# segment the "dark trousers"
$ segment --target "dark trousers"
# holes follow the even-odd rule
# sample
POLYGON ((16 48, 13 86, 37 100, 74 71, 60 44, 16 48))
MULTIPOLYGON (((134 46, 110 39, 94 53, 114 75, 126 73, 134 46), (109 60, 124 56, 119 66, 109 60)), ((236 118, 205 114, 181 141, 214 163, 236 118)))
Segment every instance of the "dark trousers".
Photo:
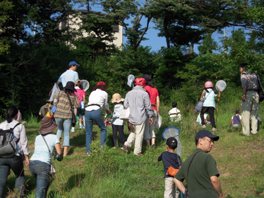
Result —
POLYGON ((124 125, 114 125, 112 124, 113 133, 113 137, 112 142, 114 144, 112 144, 114 148, 116 145, 116 143, 118 139, 117 135, 117 131, 119 132, 120 140, 120 146, 123 146, 125 141, 124 130, 124 125))
POLYGON ((215 122, 214 113, 215 108, 213 107, 202 107, 201 113, 200 115, 202 123, 202 125, 205 125, 204 120, 204 113, 207 112, 209 113, 210 120, 212 127, 216 128, 215 122))

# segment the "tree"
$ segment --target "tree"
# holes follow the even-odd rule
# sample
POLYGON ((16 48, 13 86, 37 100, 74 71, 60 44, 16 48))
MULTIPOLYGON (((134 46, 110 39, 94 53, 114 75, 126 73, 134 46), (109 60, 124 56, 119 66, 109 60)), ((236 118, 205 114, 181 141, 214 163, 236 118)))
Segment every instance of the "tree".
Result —
POLYGON ((212 51, 217 49, 217 43, 212 39, 211 34, 207 34, 203 35, 203 37, 202 44, 198 46, 199 54, 202 55, 208 53, 212 53, 214 52, 212 51))

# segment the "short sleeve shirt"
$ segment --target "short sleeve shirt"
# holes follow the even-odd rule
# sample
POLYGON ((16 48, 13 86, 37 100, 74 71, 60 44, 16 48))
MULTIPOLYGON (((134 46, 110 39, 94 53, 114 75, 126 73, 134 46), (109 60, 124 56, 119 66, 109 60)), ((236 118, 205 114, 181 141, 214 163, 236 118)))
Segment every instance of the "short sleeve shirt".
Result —
MULTIPOLYGON (((75 94, 78 97, 79 100, 79 104, 81 104, 81 100, 83 100, 83 96, 86 96, 86 94, 85 93, 84 90, 78 88, 76 88, 76 90, 77 92, 74 92, 75 94), (79 92, 77 93, 77 92, 79 92)), ((84 102, 85 102, 85 101, 84 102)))
POLYGON ((61 75, 58 80, 58 82, 61 82, 63 87, 65 87, 68 81, 70 81, 74 83, 75 83, 75 80, 78 79, 79 79, 78 73, 76 71, 70 70, 68 70, 63 73, 61 75))
POLYGON ((44 136, 38 135, 35 140, 35 149, 33 154, 30 160, 36 160, 41 161, 45 163, 50 164, 51 160, 50 158, 50 154, 47 146, 43 138, 44 137, 48 145, 51 152, 52 153, 53 153, 55 144, 60 143, 60 142, 57 136, 53 134, 48 134, 44 136))
POLYGON ((175 177, 179 180, 182 181, 186 178, 188 183, 188 189, 190 197, 191 198, 203 197, 218 198, 218 195, 213 186, 210 179, 211 176, 219 176, 219 173, 216 166, 216 163, 213 157, 208 153, 206 153, 202 150, 198 148, 196 148, 194 152, 186 159, 181 168, 177 173, 175 177), (187 180, 187 176, 188 167, 195 153, 196 153, 199 152, 194 158, 191 165, 189 170, 188 179, 187 180))
POLYGON ((253 90, 257 90, 258 88, 258 83, 256 74, 254 72, 253 74, 247 71, 246 71, 241 74, 241 78, 242 88, 246 88, 246 90, 250 89, 253 90))
MULTIPOLYGON (((55 111, 54 118, 72 119, 72 114, 71 107, 67 94, 63 91, 61 91, 56 94, 55 99, 57 99, 58 100, 56 112, 55 111)), ((76 109, 80 107, 78 97, 75 95, 71 95, 70 98, 72 104, 74 109, 76 109)))
POLYGON ((157 112, 156 104, 157 96, 159 96, 158 90, 156 88, 152 88, 152 87, 148 85, 143 88, 147 91, 147 92, 149 95, 152 107, 152 109, 156 110, 157 112))

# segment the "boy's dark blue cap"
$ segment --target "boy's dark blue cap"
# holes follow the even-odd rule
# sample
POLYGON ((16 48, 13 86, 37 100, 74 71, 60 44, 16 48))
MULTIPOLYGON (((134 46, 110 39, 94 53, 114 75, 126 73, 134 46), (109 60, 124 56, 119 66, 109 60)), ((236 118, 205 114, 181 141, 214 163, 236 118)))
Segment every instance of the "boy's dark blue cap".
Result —
POLYGON ((202 130, 198 132, 195 137, 195 140, 198 140, 200 138, 208 137, 215 141, 218 141, 219 140, 219 136, 217 136, 211 133, 210 131, 206 130, 202 130))
POLYGON ((236 114, 241 112, 238 111, 240 110, 236 110, 235 112, 236 114))
POLYGON ((166 144, 171 148, 172 148, 172 147, 177 145, 177 141, 176 138, 172 137, 169 137, 167 140, 166 144))
POLYGON ((76 61, 71 61, 69 64, 69 66, 75 65, 80 66, 79 63, 78 65, 76 61))

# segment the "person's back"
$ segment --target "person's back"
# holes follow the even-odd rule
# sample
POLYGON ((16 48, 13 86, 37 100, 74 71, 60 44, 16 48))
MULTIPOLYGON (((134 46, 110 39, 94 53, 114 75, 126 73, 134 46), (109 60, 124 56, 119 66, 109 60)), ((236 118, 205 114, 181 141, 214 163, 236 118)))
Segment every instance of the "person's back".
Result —
POLYGON ((238 114, 240 113, 239 110, 236 110, 235 114, 236 113, 235 115, 231 117, 230 124, 229 126, 233 125, 231 126, 235 127, 238 127, 239 126, 241 121, 242 121, 242 117, 238 114))

